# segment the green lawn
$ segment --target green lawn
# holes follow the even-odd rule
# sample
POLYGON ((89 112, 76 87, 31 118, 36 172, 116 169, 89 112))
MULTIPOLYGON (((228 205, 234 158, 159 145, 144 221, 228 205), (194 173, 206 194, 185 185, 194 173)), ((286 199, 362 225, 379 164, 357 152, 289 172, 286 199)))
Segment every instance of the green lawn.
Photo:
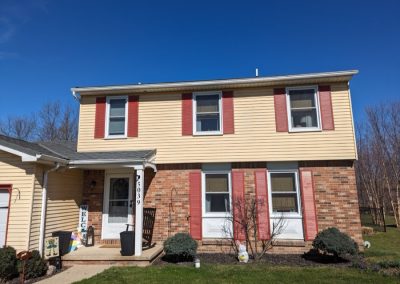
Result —
POLYGON ((144 268, 132 267, 128 267, 112 268, 92 278, 79 282, 80 284, 123 283, 388 283, 400 283, 399 278, 385 276, 375 272, 367 272, 350 268, 341 268, 319 267, 308 268, 296 267, 269 267, 266 265, 203 265, 199 270, 193 267, 174 265, 166 265, 164 266, 153 266, 144 268))
MULTIPOLYGON (((153 266, 145 268, 131 267, 124 267, 112 268, 92 278, 78 282, 82 284, 100 283, 268 283, 378 283, 400 283, 400 278, 385 276, 380 273, 349 268, 315 267, 304 267, 270 266, 267 264, 249 265, 212 265, 202 263, 202 267, 199 270, 192 267, 180 265, 175 265, 153 266)), ((364 239, 371 242, 371 248, 365 250, 364 254, 367 260, 372 263, 387 260, 400 260, 400 232, 397 228, 389 227, 387 233, 378 232, 370 236, 364 236, 364 239)))
POLYGON ((396 228, 392 227, 388 227, 386 233, 382 232, 377 232, 372 235, 365 235, 363 240, 368 240, 371 244, 371 248, 365 250, 365 256, 368 261, 375 262, 386 260, 400 260, 400 230, 396 228))

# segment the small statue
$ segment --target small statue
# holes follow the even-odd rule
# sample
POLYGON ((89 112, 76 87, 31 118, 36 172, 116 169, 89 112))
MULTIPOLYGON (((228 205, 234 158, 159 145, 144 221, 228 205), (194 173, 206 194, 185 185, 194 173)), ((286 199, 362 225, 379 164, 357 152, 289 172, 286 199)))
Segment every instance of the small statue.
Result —
POLYGON ((247 263, 249 259, 249 256, 246 250, 246 246, 238 241, 237 240, 238 250, 238 256, 239 262, 247 263))

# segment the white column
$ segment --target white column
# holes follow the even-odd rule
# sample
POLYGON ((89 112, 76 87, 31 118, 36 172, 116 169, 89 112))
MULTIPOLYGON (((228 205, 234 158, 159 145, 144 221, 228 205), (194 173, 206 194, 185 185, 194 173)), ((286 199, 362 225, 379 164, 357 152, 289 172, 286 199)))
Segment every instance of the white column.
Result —
POLYGON ((136 199, 135 224, 135 256, 141 256, 142 254, 142 246, 143 224, 143 212, 144 178, 144 168, 142 167, 143 168, 136 169, 136 189, 135 193, 136 199))

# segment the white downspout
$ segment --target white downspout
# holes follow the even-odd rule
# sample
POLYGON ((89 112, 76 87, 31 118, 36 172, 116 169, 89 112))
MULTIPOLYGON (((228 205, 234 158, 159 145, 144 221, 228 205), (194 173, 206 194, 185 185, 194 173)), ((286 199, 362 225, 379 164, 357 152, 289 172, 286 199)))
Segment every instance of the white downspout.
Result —
POLYGON ((48 175, 50 172, 58 170, 60 168, 60 164, 56 162, 56 166, 44 172, 43 180, 42 193, 42 199, 41 216, 40 225, 39 246, 39 251, 41 255, 43 257, 44 249, 45 227, 46 212, 47 206, 47 191, 48 179, 48 175))

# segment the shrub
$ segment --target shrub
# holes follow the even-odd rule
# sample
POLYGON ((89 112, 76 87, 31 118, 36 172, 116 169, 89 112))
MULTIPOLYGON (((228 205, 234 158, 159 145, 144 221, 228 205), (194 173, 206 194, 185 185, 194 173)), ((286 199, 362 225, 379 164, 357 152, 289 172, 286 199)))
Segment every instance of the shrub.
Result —
MULTIPOLYGON (((31 257, 25 263, 25 279, 37 278, 42 276, 46 273, 47 269, 47 264, 45 260, 41 258, 39 251, 33 249, 31 257)), ((21 260, 19 263, 19 269, 21 273, 22 271, 22 267, 23 263, 21 260)))
POLYGON ((336 258, 340 256, 343 256, 347 254, 353 255, 357 254, 358 250, 358 245, 346 234, 341 232, 336 228, 332 227, 324 230, 318 233, 312 244, 314 248, 325 253, 333 254, 336 258))
POLYGON ((166 254, 166 258, 175 262, 192 260, 196 255, 197 247, 197 243, 189 234, 185 233, 178 233, 173 236, 167 239, 164 243, 164 250, 166 254))
POLYGON ((16 252, 14 248, 7 246, 9 247, 6 247, 0 248, 0 279, 3 281, 9 280, 17 276, 18 274, 17 263, 16 252))

